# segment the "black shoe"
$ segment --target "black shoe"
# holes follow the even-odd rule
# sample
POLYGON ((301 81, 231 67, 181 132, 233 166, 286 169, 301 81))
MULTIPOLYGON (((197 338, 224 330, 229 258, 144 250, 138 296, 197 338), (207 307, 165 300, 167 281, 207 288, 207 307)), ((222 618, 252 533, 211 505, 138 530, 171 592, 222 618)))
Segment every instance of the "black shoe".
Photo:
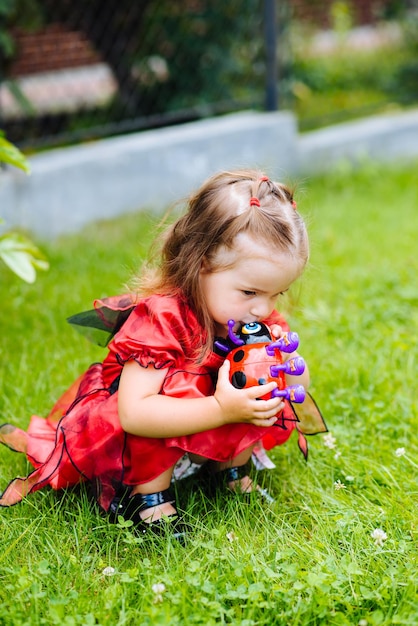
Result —
MULTIPOLYGON (((235 482, 239 481, 243 478, 249 476, 249 467, 247 462, 245 465, 240 466, 236 466, 230 467, 220 471, 219 474, 222 480, 227 484, 231 482, 235 482)), ((238 490, 238 492, 245 493, 251 493, 244 491, 238 490)))
POLYGON ((149 494, 136 494, 130 497, 131 489, 126 489, 122 495, 118 494, 113 500, 109 508, 109 513, 113 522, 117 522, 118 517, 121 516, 126 520, 131 520, 134 525, 134 529, 136 533, 143 535, 150 533, 161 536, 168 532, 176 539, 180 541, 184 541, 187 534, 191 533, 191 528, 182 521, 178 514, 165 515, 157 520, 151 522, 147 522, 140 517, 140 512, 164 503, 175 504, 175 497, 170 489, 149 494))
POLYGON ((250 472, 250 467, 249 462, 241 466, 233 466, 217 472, 210 472, 206 471, 204 475, 202 474, 204 480, 209 489, 210 493, 221 486, 226 487, 228 491, 245 497, 246 498, 251 498, 254 492, 268 502, 272 504, 275 500, 267 490, 254 483, 251 491, 246 491, 239 489, 232 489, 229 487, 229 483, 239 481, 243 478, 249 476, 250 472))

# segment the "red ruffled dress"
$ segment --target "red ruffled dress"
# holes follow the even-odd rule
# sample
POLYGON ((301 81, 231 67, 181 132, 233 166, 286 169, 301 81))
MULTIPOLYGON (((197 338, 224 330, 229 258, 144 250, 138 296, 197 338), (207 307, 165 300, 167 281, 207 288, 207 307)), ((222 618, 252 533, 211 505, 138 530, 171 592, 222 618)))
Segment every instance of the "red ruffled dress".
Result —
MULTIPOLYGON (((118 382, 124 363, 133 359, 142 367, 166 368, 167 372, 160 393, 173 397, 194 398, 213 394, 218 370, 224 359, 212 351, 203 363, 195 364, 196 339, 206 334, 194 314, 183 298, 154 295, 143 299, 134 305, 127 295, 95 302, 95 311, 101 330, 113 331, 116 317, 124 321, 108 346, 108 354, 102 363, 95 363, 63 394, 46 419, 36 416, 32 417, 27 433, 7 425, 0 428, 0 441, 17 451, 24 452, 35 469, 27 478, 16 478, 7 487, 0 500, 0 505, 9 506, 18 502, 28 494, 46 486, 59 489, 74 485, 82 481, 89 481, 94 485, 98 502, 107 511, 117 489, 122 485, 134 485, 148 482, 172 466, 188 451, 219 461, 228 461, 265 436, 273 437, 272 445, 280 445, 286 441, 295 427, 295 414, 289 405, 285 410, 287 415, 281 428, 266 429, 249 424, 231 424, 193 435, 160 439, 132 435, 122 431, 117 410, 118 382)), ((287 331, 287 322, 275 311, 265 322, 270 325, 277 322, 287 331)))

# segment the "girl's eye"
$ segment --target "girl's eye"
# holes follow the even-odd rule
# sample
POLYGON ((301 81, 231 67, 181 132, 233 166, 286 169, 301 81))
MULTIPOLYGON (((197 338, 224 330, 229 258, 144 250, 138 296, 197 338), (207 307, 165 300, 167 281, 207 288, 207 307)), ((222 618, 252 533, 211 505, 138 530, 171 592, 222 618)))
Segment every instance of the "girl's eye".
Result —
POLYGON ((254 296, 255 294, 255 292, 253 291, 243 290, 243 294, 247 296, 254 296))

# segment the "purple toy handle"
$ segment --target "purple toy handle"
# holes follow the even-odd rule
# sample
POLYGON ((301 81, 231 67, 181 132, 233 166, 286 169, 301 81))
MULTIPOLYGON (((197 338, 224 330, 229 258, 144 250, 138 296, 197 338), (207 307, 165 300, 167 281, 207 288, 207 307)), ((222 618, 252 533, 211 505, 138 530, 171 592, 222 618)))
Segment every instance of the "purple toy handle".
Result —
POLYGON ((301 385, 294 385, 286 388, 282 390, 277 389, 273 390, 272 395, 274 397, 281 397, 291 401, 295 403, 303 403, 306 397, 306 393, 304 387, 301 385))
POLYGON ((278 376, 280 371, 282 371, 287 374, 298 376, 302 374, 305 370, 305 362, 302 357, 298 356, 290 359, 282 364, 279 364, 270 366, 270 373, 273 378, 278 376))
POLYGON ((274 350, 278 349, 283 352, 288 353, 292 353, 298 348, 299 344, 299 337, 297 333, 292 331, 286 333, 283 337, 267 345, 266 348, 267 354, 270 356, 274 356, 274 350))

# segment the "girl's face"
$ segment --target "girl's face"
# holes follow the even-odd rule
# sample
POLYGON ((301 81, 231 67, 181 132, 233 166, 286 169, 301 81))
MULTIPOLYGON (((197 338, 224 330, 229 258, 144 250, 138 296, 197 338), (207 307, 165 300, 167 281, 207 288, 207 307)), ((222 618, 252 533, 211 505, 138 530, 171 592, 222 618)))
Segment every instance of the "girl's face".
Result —
POLYGON ((201 289, 209 312, 215 323, 215 333, 220 336, 226 336, 228 329, 227 322, 231 319, 238 323, 244 324, 265 319, 273 310, 278 296, 287 290, 301 273, 303 269, 301 262, 288 253, 270 248, 266 244, 257 242, 246 234, 239 234, 232 249, 222 248, 216 255, 213 263, 214 267, 227 267, 218 271, 211 271, 202 266, 200 277, 201 289))

